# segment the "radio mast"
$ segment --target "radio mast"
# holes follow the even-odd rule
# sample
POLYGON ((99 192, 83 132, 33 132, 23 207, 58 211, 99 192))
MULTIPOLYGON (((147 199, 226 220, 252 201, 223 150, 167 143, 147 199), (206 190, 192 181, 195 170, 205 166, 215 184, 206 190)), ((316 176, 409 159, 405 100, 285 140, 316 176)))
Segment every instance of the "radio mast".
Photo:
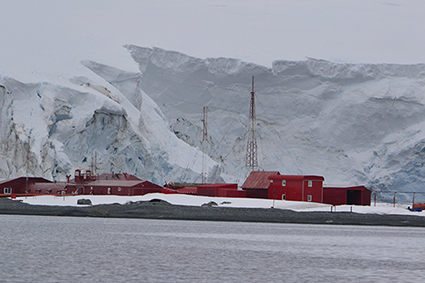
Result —
POLYGON ((246 151, 245 166, 248 171, 249 172, 253 171, 258 170, 257 144, 256 137, 256 132, 255 128, 256 124, 255 101, 254 82, 254 76, 252 76, 252 87, 250 103, 249 120, 248 136, 247 145, 246 151))

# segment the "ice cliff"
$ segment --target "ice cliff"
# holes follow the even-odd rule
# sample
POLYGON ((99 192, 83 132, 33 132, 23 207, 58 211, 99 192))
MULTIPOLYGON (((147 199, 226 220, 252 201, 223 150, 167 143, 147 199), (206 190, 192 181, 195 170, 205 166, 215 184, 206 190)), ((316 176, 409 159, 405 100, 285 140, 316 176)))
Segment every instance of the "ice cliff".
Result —
POLYGON ((258 153, 261 170, 278 170, 283 174, 311 174, 324 175, 327 184, 364 184, 373 190, 388 191, 425 192, 422 185, 425 178, 424 158, 425 154, 425 65, 365 64, 336 63, 312 59, 301 61, 274 61, 271 68, 227 58, 195 58, 174 51, 126 45, 130 55, 138 65, 140 72, 130 72, 87 60, 81 63, 95 74, 97 79, 82 76, 69 79, 73 86, 61 86, 45 82, 25 83, 6 77, 0 77, 0 115, 1 147, 0 178, 8 178, 25 174, 27 167, 31 175, 42 175, 48 178, 62 178, 77 168, 88 167, 97 153, 99 170, 131 173, 160 184, 163 180, 198 181, 201 170, 202 108, 208 106, 208 142, 205 147, 208 155, 208 174, 212 181, 221 180, 242 182, 245 177, 244 163, 251 77, 255 76, 258 153))
MULTIPOLYGON (((165 181, 173 181, 176 176, 184 177, 189 181, 196 181, 199 177, 202 167, 202 155, 199 150, 190 146, 175 136, 170 130, 161 111, 151 99, 141 90, 133 89, 128 98, 111 86, 96 84, 85 77, 71 78, 76 88, 64 87, 48 83, 25 84, 3 76, 0 80, 0 122, 1 139, 0 144, 0 175, 2 179, 28 175, 33 176, 42 176, 54 180, 63 180, 77 168, 91 169, 99 173, 108 172, 127 172, 159 184, 165 181)), ((222 181, 215 171, 219 170, 218 164, 209 159, 207 170, 216 178, 210 181, 222 181)))

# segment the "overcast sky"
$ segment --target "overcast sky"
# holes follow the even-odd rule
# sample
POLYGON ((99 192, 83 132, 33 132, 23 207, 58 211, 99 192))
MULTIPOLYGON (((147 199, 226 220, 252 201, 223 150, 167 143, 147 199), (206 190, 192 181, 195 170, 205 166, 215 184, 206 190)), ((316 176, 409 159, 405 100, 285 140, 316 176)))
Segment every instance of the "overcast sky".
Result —
POLYGON ((273 60, 303 60, 308 57, 339 62, 368 63, 397 63, 408 64, 425 63, 425 39, 423 35, 425 24, 425 0, 316 0, 205 0, 71 0, 67 1, 47 0, 0 0, 1 13, 0 20, 0 75, 11 76, 20 80, 47 80, 53 76, 66 76, 74 75, 83 69, 79 61, 87 59, 136 72, 137 67, 122 44, 133 44, 145 47, 158 47, 181 52, 194 57, 229 57, 270 67, 273 60))

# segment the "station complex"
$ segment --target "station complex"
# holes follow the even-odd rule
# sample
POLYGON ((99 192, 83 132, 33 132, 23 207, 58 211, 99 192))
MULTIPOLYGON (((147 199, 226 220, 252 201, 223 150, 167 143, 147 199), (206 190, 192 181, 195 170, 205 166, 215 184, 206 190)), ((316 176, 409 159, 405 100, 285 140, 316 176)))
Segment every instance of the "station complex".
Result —
POLYGON ((130 174, 114 174, 110 173, 95 175, 88 170, 75 170, 74 180, 68 176, 67 182, 55 182, 39 177, 21 177, 9 180, 0 181, 0 197, 34 196, 41 195, 114 195, 131 196, 144 195, 149 193, 184 194, 217 197, 255 198, 293 201, 300 201, 340 205, 346 204, 353 205, 371 205, 371 191, 363 186, 324 186, 324 177, 312 175, 282 175, 277 171, 252 171, 239 189, 237 183, 194 184, 180 183, 170 183, 160 186, 151 182, 142 180, 130 174))

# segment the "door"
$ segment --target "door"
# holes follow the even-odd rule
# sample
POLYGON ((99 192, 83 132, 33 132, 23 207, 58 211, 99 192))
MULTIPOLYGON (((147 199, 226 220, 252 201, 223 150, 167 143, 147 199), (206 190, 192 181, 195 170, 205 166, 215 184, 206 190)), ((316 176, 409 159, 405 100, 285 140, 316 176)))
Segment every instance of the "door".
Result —
POLYGON ((347 190, 347 204, 350 205, 362 205, 361 200, 361 190, 347 190))

